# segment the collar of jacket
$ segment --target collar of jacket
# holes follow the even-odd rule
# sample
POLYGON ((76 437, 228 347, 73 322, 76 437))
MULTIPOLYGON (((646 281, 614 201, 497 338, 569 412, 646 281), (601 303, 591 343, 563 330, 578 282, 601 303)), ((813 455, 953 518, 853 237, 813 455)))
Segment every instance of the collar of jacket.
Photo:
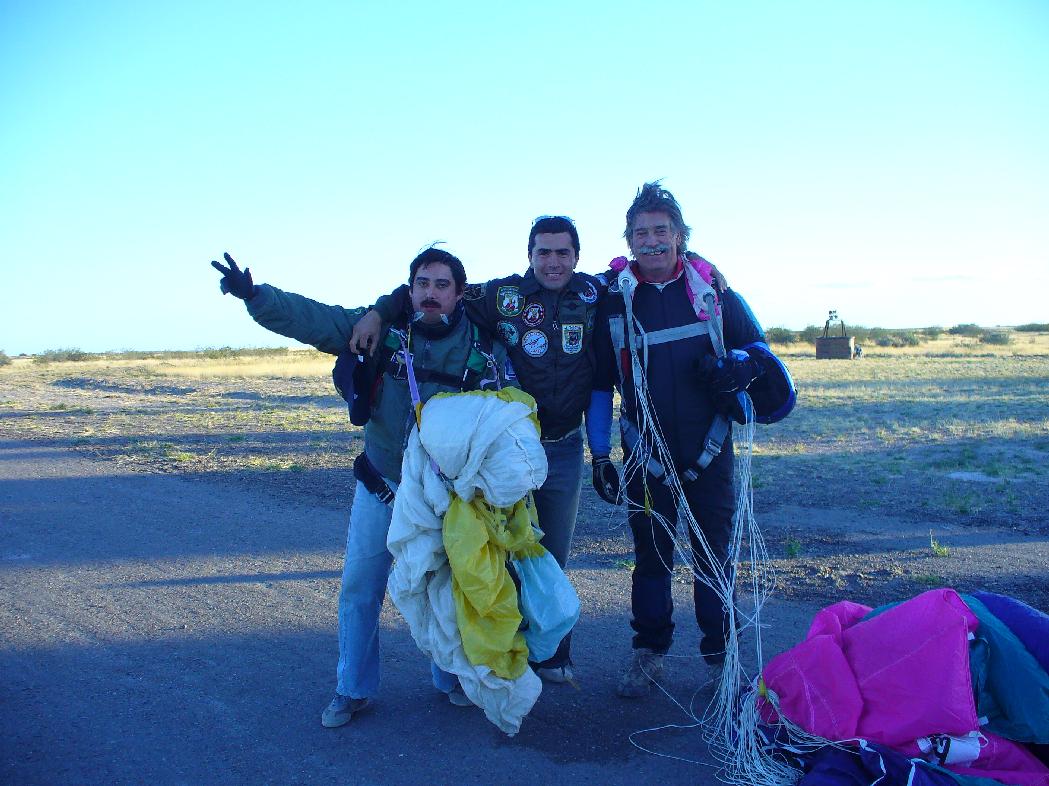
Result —
MULTIPOLYGON (((520 293, 525 296, 532 294, 543 288, 534 274, 533 270, 529 268, 524 275, 519 286, 520 293)), ((579 273, 574 271, 569 281, 562 291, 569 290, 578 294, 585 291, 585 278, 579 273)))

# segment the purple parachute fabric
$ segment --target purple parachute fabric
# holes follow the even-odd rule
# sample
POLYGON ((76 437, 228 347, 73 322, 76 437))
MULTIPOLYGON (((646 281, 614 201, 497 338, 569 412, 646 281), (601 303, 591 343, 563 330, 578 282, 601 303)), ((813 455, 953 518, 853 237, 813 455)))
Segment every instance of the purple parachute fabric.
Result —
POLYGON ((983 603, 991 613, 1007 626, 1035 658, 1043 670, 1049 673, 1049 616, 1042 612, 1014 598, 985 591, 972 592, 974 597, 983 603))

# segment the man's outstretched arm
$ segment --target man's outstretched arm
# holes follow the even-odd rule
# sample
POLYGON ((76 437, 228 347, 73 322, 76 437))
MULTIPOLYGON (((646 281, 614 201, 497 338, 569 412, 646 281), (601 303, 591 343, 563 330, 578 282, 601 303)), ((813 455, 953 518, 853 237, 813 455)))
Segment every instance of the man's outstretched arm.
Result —
POLYGON ((340 306, 324 304, 294 293, 286 292, 266 284, 255 285, 248 268, 242 270, 228 253, 223 255, 229 267, 213 260, 211 265, 223 275, 219 289, 243 300, 249 313, 256 322, 271 331, 299 341, 331 354, 337 354, 345 349, 354 325, 364 313, 364 308, 346 309, 340 306))

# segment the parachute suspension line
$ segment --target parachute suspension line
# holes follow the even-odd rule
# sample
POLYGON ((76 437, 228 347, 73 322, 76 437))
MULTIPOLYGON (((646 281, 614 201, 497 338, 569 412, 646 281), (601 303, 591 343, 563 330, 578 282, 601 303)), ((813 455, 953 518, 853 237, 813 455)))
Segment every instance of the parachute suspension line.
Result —
MULTIPOLYGON (((624 459, 626 483, 639 472, 647 479, 649 458, 655 458, 666 470, 663 480, 694 538, 679 534, 666 518, 650 510, 646 484, 644 512, 665 528, 682 563, 690 566, 694 579, 714 590, 728 611, 729 625, 723 669, 714 697, 702 718, 678 704, 694 724, 700 724, 711 754, 723 764, 722 781, 741 786, 794 784, 800 775, 796 769, 770 757, 759 730, 761 722, 757 706, 758 683, 764 663, 761 635, 761 610, 776 584, 766 547, 754 515, 751 464, 754 433, 753 406, 747 406, 748 423, 736 429, 735 506, 726 566, 719 563, 690 508, 651 402, 647 377, 647 340, 633 313, 632 302, 636 281, 628 269, 619 279, 625 307, 626 344, 630 355, 632 378, 637 404, 639 438, 624 459), (736 569, 745 554, 750 566, 749 593, 753 604, 745 611, 735 599, 736 569), (739 633, 752 626, 756 672, 749 677, 740 655, 739 633), (698 544, 703 554, 696 554, 691 540, 698 544)), ((711 319, 711 339, 720 357, 725 354, 721 325, 710 298, 705 302, 711 319)), ((796 728, 788 730, 789 738, 804 745, 811 736, 796 728)), ((642 507, 628 500, 631 511, 642 507)))

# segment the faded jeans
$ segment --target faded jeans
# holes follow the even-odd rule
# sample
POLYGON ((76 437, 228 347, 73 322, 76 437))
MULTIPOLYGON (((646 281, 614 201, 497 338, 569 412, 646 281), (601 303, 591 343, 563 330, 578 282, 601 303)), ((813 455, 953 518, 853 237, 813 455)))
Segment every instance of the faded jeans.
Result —
MULTIPOLYGON (((560 440, 542 442, 548 463, 547 480, 533 495, 540 528, 545 532, 541 543, 553 556, 563 570, 567 565, 577 517, 582 481, 583 457, 583 441, 582 430, 578 428, 560 440)), ((535 665, 540 667, 553 668, 570 664, 570 632, 562 641, 552 658, 535 665)))
MULTIPOLYGON (((339 658, 337 669, 337 694, 357 698, 369 698, 375 695, 379 684, 380 668, 378 633, 380 615, 393 558, 387 548, 387 536, 392 516, 392 506, 382 503, 358 481, 356 485, 350 515, 338 608, 339 658)), ((457 684, 456 677, 440 670, 431 662, 432 681, 437 689, 447 693, 457 684)), ((387 480, 388 485, 396 492, 396 484, 387 480)))

